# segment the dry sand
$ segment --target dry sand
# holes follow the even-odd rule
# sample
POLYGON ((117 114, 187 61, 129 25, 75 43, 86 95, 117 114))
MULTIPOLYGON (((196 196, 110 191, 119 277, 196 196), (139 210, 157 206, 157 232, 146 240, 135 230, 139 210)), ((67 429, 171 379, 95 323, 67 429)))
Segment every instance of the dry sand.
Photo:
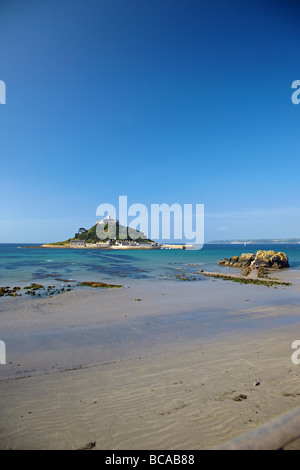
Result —
MULTIPOLYGON (((37 299, 1 304, 1 337, 7 344, 7 366, 0 365, 0 449, 79 449, 91 442, 96 442, 95 449, 168 449, 211 449, 263 423, 300 404, 300 366, 292 363, 292 342, 300 338, 299 309, 299 273, 288 273, 296 283, 291 287, 268 288, 264 286, 240 285, 227 281, 208 279, 202 282, 157 282, 141 281, 118 290, 97 291, 90 289, 72 292, 50 299, 37 299), (234 399, 241 395, 245 398, 240 401, 234 399)), ((298 448, 296 443, 288 448, 298 448)))

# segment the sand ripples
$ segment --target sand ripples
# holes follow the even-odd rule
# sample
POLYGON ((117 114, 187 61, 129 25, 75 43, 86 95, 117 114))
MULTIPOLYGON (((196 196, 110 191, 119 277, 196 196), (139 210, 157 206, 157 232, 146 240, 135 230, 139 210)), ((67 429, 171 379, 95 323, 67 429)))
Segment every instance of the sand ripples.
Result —
POLYGON ((0 382, 1 396, 7 405, 0 410, 0 448, 5 449, 79 449, 91 442, 96 442, 96 449, 202 449, 214 447, 300 404, 300 398, 298 386, 300 372, 299 367, 293 366, 290 359, 290 332, 283 341, 281 336, 272 335, 253 338, 249 336, 246 343, 240 340, 219 342, 217 349, 213 343, 193 347, 114 362, 81 369, 0 382))

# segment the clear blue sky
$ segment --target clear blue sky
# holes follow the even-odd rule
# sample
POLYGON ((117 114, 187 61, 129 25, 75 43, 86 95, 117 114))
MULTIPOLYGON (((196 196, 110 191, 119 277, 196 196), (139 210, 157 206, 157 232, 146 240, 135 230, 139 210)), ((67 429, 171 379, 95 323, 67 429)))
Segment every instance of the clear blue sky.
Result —
POLYGON ((0 106, 0 242, 42 242, 66 239, 82 226, 89 227, 95 223, 97 206, 103 202, 117 205, 118 195, 128 195, 128 203, 181 203, 205 203, 205 240, 235 238, 300 237, 299 175, 300 171, 300 107, 291 103, 291 83, 300 78, 300 51, 299 6, 293 1, 189 0, 19 0, 0 0, 0 80, 6 81, 7 103, 0 106))

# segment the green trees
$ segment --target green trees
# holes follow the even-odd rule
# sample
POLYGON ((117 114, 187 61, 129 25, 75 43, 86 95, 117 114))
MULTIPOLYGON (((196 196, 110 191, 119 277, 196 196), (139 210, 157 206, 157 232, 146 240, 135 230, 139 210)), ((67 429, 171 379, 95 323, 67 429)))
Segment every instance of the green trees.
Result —
MULTIPOLYGON (((112 243, 114 243, 114 234, 110 233, 108 225, 104 226, 104 232, 108 231, 107 232, 107 238, 103 240, 100 240, 97 235, 97 223, 88 230, 82 227, 78 231, 73 238, 63 242, 57 242, 52 245, 64 245, 69 243, 71 239, 82 240, 86 242, 93 244, 102 241, 106 241, 112 238, 112 243)), ((123 227, 117 220, 116 225, 116 240, 119 240, 121 234, 121 239, 130 239, 128 235, 128 227, 123 227)), ((141 237, 136 241, 145 243, 149 243, 152 241, 148 239, 144 235, 141 231, 141 237)))

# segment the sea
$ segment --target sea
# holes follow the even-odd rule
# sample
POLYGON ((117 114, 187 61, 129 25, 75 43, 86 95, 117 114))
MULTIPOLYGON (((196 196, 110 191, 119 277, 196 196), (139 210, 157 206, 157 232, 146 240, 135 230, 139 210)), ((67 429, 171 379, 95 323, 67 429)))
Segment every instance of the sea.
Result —
POLYGON ((246 252, 255 252, 259 250, 272 250, 285 252, 289 259, 291 269, 300 269, 300 244, 260 245, 218 244, 205 244, 201 250, 162 249, 158 250, 131 250, 40 248, 39 245, 25 244, 0 244, 0 286, 14 286, 25 283, 47 283, 49 279, 62 279, 71 281, 114 282, 127 279, 131 280, 163 280, 174 279, 178 269, 189 272, 193 270, 218 271, 229 270, 218 265, 220 259, 238 256, 246 252))

